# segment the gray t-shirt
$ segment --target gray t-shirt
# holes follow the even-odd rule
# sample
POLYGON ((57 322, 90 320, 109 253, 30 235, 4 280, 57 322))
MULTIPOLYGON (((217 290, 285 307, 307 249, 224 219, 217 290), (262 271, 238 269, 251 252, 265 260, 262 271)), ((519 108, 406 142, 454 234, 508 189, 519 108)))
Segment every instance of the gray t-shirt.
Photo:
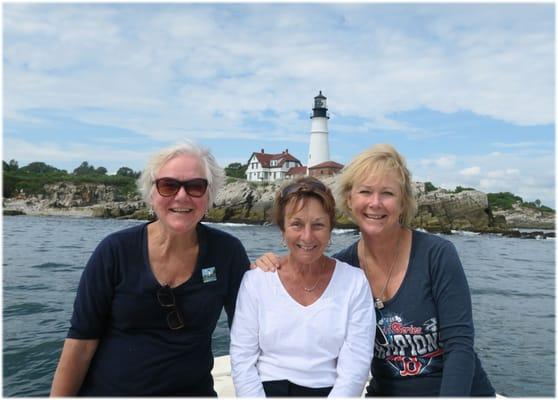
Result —
MULTIPOLYGON (((378 327, 382 332, 377 331, 374 355, 371 370, 373 378, 367 390, 370 395, 399 396, 494 396, 495 392, 474 350, 474 331, 470 293, 465 274, 454 245, 449 241, 434 235, 413 230, 410 259, 406 274, 398 291, 390 300, 384 302, 384 308, 376 311, 378 327)), ((338 259, 359 267, 356 242, 333 256, 338 259)))

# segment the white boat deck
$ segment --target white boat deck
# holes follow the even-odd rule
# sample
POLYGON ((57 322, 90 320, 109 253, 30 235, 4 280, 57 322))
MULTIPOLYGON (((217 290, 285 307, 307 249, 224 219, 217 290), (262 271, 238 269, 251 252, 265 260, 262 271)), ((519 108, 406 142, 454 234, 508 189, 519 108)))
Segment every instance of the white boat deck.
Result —
MULTIPOLYGON (((214 367, 212 373, 214 380, 214 387, 219 397, 235 397, 235 393, 234 386, 232 380, 231 373, 230 358, 227 354, 227 356, 215 357, 214 362, 214 367)), ((496 397, 499 398, 504 398, 506 397, 497 394, 496 397)), ((362 396, 364 396, 364 392, 362 396)))

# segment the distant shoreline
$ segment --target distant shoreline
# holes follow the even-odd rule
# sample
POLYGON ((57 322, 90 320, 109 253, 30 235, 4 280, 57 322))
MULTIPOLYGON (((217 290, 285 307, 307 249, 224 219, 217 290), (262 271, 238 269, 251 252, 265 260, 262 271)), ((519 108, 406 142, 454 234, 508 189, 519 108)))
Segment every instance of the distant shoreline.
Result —
MULTIPOLYGON (((3 216, 28 216, 45 217, 54 216, 58 217, 108 219, 146 221, 150 218, 135 218, 131 216, 115 217, 102 217, 94 216, 92 207, 75 207, 70 209, 56 209, 28 210, 28 212, 14 209, 3 209, 3 216)), ((441 232, 433 231, 429 231, 420 227, 416 227, 415 229, 431 233, 458 234, 462 232, 466 234, 492 234, 507 237, 511 237, 529 239, 552 239, 556 236, 554 227, 550 228, 532 227, 534 228, 516 227, 510 227, 510 229, 493 229, 480 231, 468 230, 453 230, 441 232)), ((221 224, 244 225, 248 226, 253 225, 255 226, 268 224, 267 222, 239 221, 217 221, 210 219, 204 219, 202 222, 221 224)), ((359 230, 356 226, 340 226, 333 229, 340 230, 359 230)))

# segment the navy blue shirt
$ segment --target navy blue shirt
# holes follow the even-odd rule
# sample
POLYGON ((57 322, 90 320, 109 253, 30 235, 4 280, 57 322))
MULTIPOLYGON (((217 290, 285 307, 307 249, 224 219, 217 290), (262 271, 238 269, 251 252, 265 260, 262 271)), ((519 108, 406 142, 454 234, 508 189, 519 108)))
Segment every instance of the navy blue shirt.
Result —
POLYGON ((177 305, 184 318, 185 328, 171 331, 167 323, 168 309, 159 304, 155 293, 161 288, 150 268, 147 246, 147 223, 110 234, 96 248, 85 268, 78 287, 68 338, 100 340, 79 394, 89 396, 127 396, 176 395, 215 396, 211 374, 213 363, 211 337, 223 307, 231 325, 238 291, 242 276, 249 266, 249 261, 242 243, 232 235, 201 224, 197 226, 199 253, 195 269, 190 279, 173 290, 177 305))
MULTIPOLYGON (((384 308, 376 311, 378 327, 383 331, 377 334, 371 371, 373 378, 367 390, 369 395, 392 396, 494 396, 495 392, 474 350, 474 330, 469 287, 459 258, 455 248, 451 242, 437 236, 412 230, 412 243, 408 269, 399 289, 393 297, 384 303, 384 308)), ((359 266, 357 249, 358 241, 333 256, 354 266, 359 266)))

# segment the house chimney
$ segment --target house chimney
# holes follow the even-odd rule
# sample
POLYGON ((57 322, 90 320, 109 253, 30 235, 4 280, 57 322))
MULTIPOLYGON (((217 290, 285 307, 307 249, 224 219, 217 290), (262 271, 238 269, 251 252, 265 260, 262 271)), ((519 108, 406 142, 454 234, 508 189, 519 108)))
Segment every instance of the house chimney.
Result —
POLYGON ((264 149, 262 147, 261 149, 261 153, 264 153, 264 149))
POLYGON ((287 150, 286 148, 285 153, 288 154, 288 149, 287 150))

